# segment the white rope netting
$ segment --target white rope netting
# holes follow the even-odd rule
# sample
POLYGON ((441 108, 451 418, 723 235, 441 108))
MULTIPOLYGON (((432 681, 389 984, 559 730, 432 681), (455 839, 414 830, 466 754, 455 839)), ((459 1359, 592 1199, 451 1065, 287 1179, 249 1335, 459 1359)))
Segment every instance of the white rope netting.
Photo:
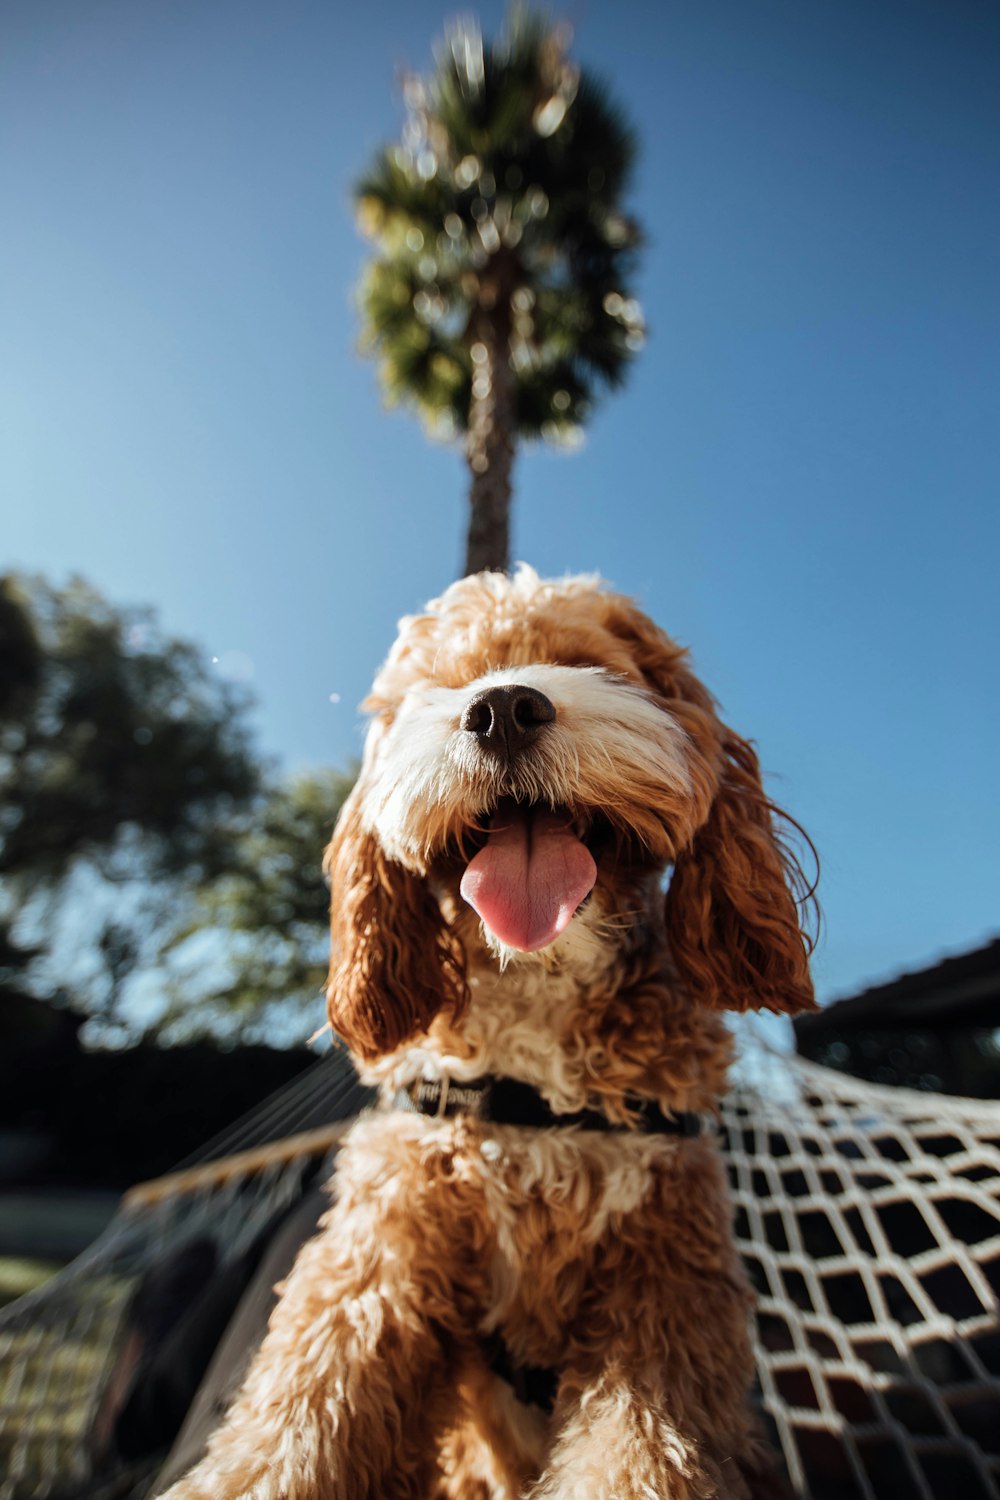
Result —
POLYGON ((200 1264, 204 1298, 234 1281, 225 1274, 253 1251, 301 1195, 304 1181, 328 1152, 337 1132, 334 1123, 356 1112, 368 1097, 341 1058, 329 1057, 318 1062, 170 1175, 129 1192, 108 1228, 85 1253, 52 1280, 0 1311, 0 1500, 69 1500, 142 1494, 142 1476, 152 1473, 163 1453, 123 1463, 112 1442, 114 1418, 134 1380, 141 1378, 150 1343, 171 1330, 151 1327, 141 1311, 144 1299, 183 1315, 176 1282, 186 1279, 177 1268, 186 1255, 200 1264))
MULTIPOLYGON (((806 1500, 1000 1500, 1000 1105, 874 1086, 767 1049, 752 1027, 741 1028, 742 1065, 721 1117, 736 1210, 736 1234, 759 1296, 756 1347, 761 1405, 796 1492, 806 1500)), ((203 1154, 204 1161, 127 1198, 117 1218, 86 1255, 50 1283, 0 1313, 0 1500, 136 1500, 146 1492, 158 1455, 126 1464, 108 1441, 107 1420, 119 1394, 143 1286, 168 1257, 207 1235, 226 1264, 273 1227, 333 1138, 324 1128, 356 1107, 360 1096, 337 1056, 319 1063, 203 1154), (289 1149, 261 1153, 261 1145, 295 1137, 289 1149)))
POLYGON ((1000 1105, 869 1084, 800 1059, 772 1054, 747 1034, 741 1081, 724 1103, 723 1121, 739 1244, 758 1294, 756 1354, 763 1405, 785 1457, 793 1487, 811 1500, 997 1500, 1000 1482, 1000 1105))

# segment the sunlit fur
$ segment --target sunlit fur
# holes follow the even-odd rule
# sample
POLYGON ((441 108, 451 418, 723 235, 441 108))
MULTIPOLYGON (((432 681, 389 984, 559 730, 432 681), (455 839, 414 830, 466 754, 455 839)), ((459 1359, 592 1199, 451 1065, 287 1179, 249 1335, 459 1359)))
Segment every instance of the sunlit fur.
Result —
MULTIPOLYGON (((722 1011, 762 1005, 788 1013, 813 1004, 801 919, 809 898, 796 861, 777 837, 752 748, 725 726, 683 652, 632 604, 586 576, 548 583, 524 566, 511 578, 488 573, 463 580, 406 621, 366 703, 373 715, 362 770, 327 853, 332 886, 331 1023, 385 1096, 419 1077, 465 1080, 490 1072, 531 1082, 560 1113, 593 1106, 628 1126, 630 1095, 656 1098, 664 1109, 711 1111, 724 1087, 729 1048, 722 1011), (492 938, 459 893, 463 868, 483 839, 483 820, 509 799, 560 809, 587 837, 597 868, 596 887, 558 939, 538 953, 518 953, 492 938), (467 703, 484 688, 509 682, 540 690, 556 716, 509 766, 490 756, 461 722, 467 703)), ((778 1493, 746 1402, 753 1369, 747 1332, 748 1294, 731 1239, 724 1173, 714 1138, 489 1125, 465 1117, 439 1121, 386 1109, 358 1121, 340 1153, 332 1208, 296 1263, 246 1385, 202 1463, 170 1492, 171 1500, 361 1500, 365 1497, 566 1500, 737 1500, 778 1493), (559 1383, 553 1414, 521 1405, 488 1366, 483 1339, 499 1333, 514 1364, 554 1368, 559 1383)))

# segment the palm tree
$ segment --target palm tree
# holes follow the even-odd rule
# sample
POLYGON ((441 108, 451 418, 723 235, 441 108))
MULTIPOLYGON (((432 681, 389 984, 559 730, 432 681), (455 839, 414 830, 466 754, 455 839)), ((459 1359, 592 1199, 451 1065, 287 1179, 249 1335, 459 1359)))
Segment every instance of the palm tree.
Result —
POLYGON ((601 388, 617 386, 644 336, 641 309, 627 287, 640 237, 637 225, 620 208, 636 149, 633 134, 603 88, 568 59, 566 29, 519 10, 500 39, 485 46, 475 23, 461 22, 448 32, 432 75, 405 80, 406 119, 401 142, 381 150, 356 190, 359 225, 377 249, 361 280, 362 348, 376 355, 385 396, 415 406, 434 436, 462 436, 470 474, 470 511, 465 572, 508 568, 512 463, 519 437, 575 442, 601 388))

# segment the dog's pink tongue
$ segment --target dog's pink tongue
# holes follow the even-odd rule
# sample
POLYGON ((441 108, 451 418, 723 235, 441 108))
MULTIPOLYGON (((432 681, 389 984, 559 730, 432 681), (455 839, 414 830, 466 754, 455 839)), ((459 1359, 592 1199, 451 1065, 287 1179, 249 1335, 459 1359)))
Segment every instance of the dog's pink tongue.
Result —
POLYGON ((510 947, 526 952, 540 949, 552 942, 568 925, 576 909, 595 884, 597 870, 591 854, 566 825, 565 820, 550 812, 527 813, 516 810, 495 814, 486 846, 470 861, 461 882, 461 894, 497 938, 510 947))

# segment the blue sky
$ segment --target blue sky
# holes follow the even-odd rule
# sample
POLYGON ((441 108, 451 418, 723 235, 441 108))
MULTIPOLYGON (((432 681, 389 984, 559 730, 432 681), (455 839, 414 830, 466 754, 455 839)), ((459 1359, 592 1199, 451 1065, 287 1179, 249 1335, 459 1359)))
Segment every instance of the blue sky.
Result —
MULTIPOLYGON (((990 4, 915 0, 608 0, 571 7, 577 60, 602 72, 632 117, 643 145, 632 203, 649 236, 638 289, 651 332, 626 389, 603 405, 579 454, 522 449, 516 467, 515 554, 547 573, 597 569, 685 642, 734 727, 757 740, 773 793, 810 831, 822 855, 825 934, 815 965, 821 995, 832 996, 975 943, 997 930, 997 608, 1000 328, 1000 9, 990 4)), ((373 368, 357 356, 352 290, 365 254, 350 217, 350 183, 401 122, 400 71, 426 67, 449 12, 421 0, 349 7, 326 0, 5 0, 0 22, 0 565, 86 576, 117 602, 155 605, 167 630, 196 639, 211 656, 252 663, 261 746, 288 767, 347 762, 361 746, 357 705, 401 615, 448 585, 461 556, 466 484, 459 455, 428 443, 415 419, 382 410, 373 368)), ((487 32, 498 28, 501 5, 478 9, 487 32)))

